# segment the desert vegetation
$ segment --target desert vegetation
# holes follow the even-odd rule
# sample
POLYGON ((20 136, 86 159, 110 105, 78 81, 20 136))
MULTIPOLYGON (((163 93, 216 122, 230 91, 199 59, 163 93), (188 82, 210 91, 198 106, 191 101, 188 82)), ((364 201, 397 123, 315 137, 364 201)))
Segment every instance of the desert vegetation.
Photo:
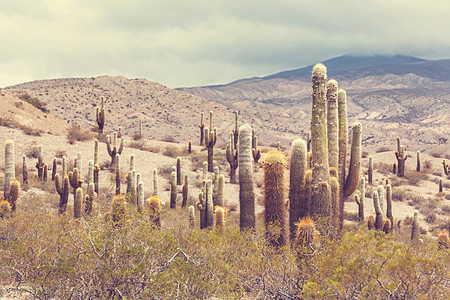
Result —
MULTIPOLYGON (((177 144, 175 138, 169 135, 159 147, 144 138, 141 121, 138 132, 123 138, 121 131, 108 134, 108 108, 103 98, 97 111, 92 129, 98 136, 77 126, 69 127, 67 147, 73 147, 76 143, 89 142, 93 147, 77 154, 75 160, 67 157, 69 148, 59 148, 52 163, 46 161, 43 152, 47 145, 39 145, 24 153, 22 162, 17 165, 15 145, 22 141, 6 140, 5 147, 3 190, 0 205, 0 295, 8 297, 47 299, 134 298, 179 299, 244 299, 444 299, 450 297, 449 222, 448 187, 443 176, 433 175, 433 164, 426 159, 421 167, 420 153, 416 153, 415 168, 410 168, 411 155, 398 137, 396 152, 387 147, 362 156, 363 124, 356 122, 348 126, 347 96, 335 80, 328 80, 326 67, 318 63, 313 70, 311 131, 307 139, 294 139, 289 153, 284 153, 279 142, 269 151, 258 149, 258 136, 250 124, 240 124, 237 111, 226 144, 215 143, 221 132, 213 125, 213 111, 209 112, 209 127, 205 126, 203 112, 200 117, 200 146, 177 144), (151 171, 152 186, 145 186, 137 155, 126 153, 133 149, 142 155, 146 152, 171 161, 151 171), (403 218, 397 208, 399 204, 414 207, 414 213, 403 218), (419 192, 423 183, 434 184, 436 191, 431 196, 419 192), (391 155, 392 162, 383 161, 376 155, 391 155), (37 162, 30 173, 30 159, 37 162), (82 163, 85 157, 89 157, 88 166, 82 163), (104 151, 105 162, 98 161, 104 151)), ((448 164, 444 159, 440 167, 448 176, 448 164)))

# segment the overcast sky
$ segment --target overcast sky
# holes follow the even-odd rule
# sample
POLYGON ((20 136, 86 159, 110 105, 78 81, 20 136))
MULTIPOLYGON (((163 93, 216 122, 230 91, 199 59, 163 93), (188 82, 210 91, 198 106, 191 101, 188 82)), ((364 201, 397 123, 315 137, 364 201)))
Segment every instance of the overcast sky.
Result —
POLYGON ((121 75, 131 78, 144 78, 172 87, 207 85, 228 82, 245 77, 260 76, 305 66, 344 54, 404 54, 430 59, 450 58, 450 0, 379 0, 373 1, 351 0, 254 0, 75 0, 0 0, 0 87, 34 80, 67 77, 89 77, 103 75, 121 75))

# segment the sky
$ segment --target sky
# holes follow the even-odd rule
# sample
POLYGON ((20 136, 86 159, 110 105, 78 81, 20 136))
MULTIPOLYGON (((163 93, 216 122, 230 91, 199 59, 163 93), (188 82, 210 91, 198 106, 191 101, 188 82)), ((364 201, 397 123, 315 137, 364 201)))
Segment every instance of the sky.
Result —
POLYGON ((103 75, 122 75, 128 78, 144 78, 174 88, 228 83, 238 79, 266 75, 310 65, 327 59, 346 54, 365 55, 388 55, 403 54, 428 59, 450 59, 450 1, 444 0, 308 0, 222 0, 0 0, 0 87, 36 80, 71 77, 93 77, 103 75))

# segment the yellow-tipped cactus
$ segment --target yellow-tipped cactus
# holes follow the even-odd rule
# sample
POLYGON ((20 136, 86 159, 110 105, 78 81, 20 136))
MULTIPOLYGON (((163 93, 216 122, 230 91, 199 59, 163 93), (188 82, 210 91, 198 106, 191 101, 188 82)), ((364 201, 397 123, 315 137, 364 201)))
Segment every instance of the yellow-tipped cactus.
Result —
POLYGON ((154 196, 149 199, 148 200, 148 208, 149 212, 150 220, 157 228, 161 228, 161 214, 162 210, 161 201, 160 199, 154 196))
POLYGON ((367 223, 368 227, 369 230, 373 230, 376 229, 375 226, 375 217, 374 219, 373 215, 370 215, 368 218, 368 219, 367 223))
POLYGON ((271 151, 263 157, 264 183, 264 198, 266 235, 268 238, 270 243, 275 246, 283 246, 288 242, 287 215, 285 199, 285 189, 286 191, 284 175, 286 168, 286 159, 282 153, 275 151, 271 151))
POLYGON ((214 220, 215 228, 219 230, 223 229, 225 225, 225 210, 224 208, 220 206, 216 206, 214 210, 214 220))
POLYGON ((390 233, 392 228, 391 229, 391 224, 392 224, 389 218, 385 218, 383 222, 382 229, 382 231, 386 234, 390 233))
POLYGON ((307 216, 300 220, 300 222, 296 223, 297 229, 296 231, 295 244, 298 247, 312 247, 317 248, 318 244, 317 237, 318 239, 318 233, 315 229, 315 225, 313 221, 310 217, 307 216))
POLYGON ((442 229, 438 235, 437 239, 438 249, 441 250, 448 250, 450 247, 450 239, 449 234, 446 230, 442 229))
MULTIPOLYGON (((10 216, 12 211, 10 203, 8 201, 1 199, 0 202, 0 217, 1 219, 6 218, 10 216)), ((1 196, 0 198, 2 198, 1 196)))

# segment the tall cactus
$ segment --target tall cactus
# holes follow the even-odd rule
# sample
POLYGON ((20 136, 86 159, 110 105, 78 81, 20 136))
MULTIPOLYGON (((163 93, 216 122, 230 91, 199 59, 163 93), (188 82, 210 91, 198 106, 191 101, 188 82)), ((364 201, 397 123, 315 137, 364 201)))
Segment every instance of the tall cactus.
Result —
POLYGON ((360 196, 357 195, 359 194, 355 194, 355 200, 358 205, 358 218, 360 222, 364 221, 364 212, 365 194, 365 177, 361 177, 360 182, 360 196))
POLYGON ((297 228, 296 223, 307 215, 309 205, 305 187, 305 177, 307 169, 306 163, 307 157, 307 149, 306 142, 301 139, 297 139, 292 142, 290 157, 290 179, 289 200, 290 204, 289 209, 290 231, 291 235, 291 240, 295 239, 295 235, 297 228))
POLYGON ((408 156, 409 155, 405 154, 404 145, 403 147, 400 143, 400 138, 397 138, 397 151, 395 151, 395 155, 397 159, 398 163, 398 167, 397 174, 398 177, 405 177, 405 161, 407 160, 408 156))
POLYGON ((252 130, 252 155, 255 163, 256 165, 261 157, 261 153, 260 149, 256 148, 258 147, 258 137, 255 133, 254 127, 252 130))
POLYGON ((170 181, 170 208, 176 208, 177 196, 177 189, 176 176, 176 172, 172 172, 171 174, 170 181))
POLYGON ((56 180, 55 179, 55 178, 57 171, 57 159, 55 158, 53 159, 52 170, 52 181, 56 180))
POLYGON ((223 174, 220 174, 218 177, 218 184, 217 182, 218 187, 216 196, 216 200, 215 205, 219 206, 224 207, 224 184, 225 178, 223 174))
POLYGON ((104 101, 104 97, 102 95, 101 100, 101 106, 100 110, 97 106, 96 113, 96 120, 98 127, 98 131, 99 133, 103 133, 103 131, 105 123, 106 118, 105 117, 104 101))
POLYGON ((153 196, 158 197, 159 197, 158 180, 158 173, 156 168, 154 169, 153 170, 153 196))
POLYGON ((138 212, 142 213, 144 209, 145 198, 144 197, 144 183, 141 181, 140 180, 137 186, 137 208, 138 212))
POLYGON ((116 185, 115 190, 115 194, 116 196, 120 195, 121 191, 121 187, 120 168, 120 154, 117 153, 114 160, 115 164, 115 171, 116 175, 115 180, 116 185))
POLYGON ((214 212, 213 197, 212 182, 209 178, 206 182, 206 224, 205 224, 207 228, 212 228, 214 223, 214 212))
POLYGON ((339 154, 339 146, 338 139, 339 135, 338 102, 338 85, 336 80, 332 79, 327 82, 327 128, 328 146, 329 166, 332 167, 338 168, 339 154))
POLYGON ((327 71, 325 66, 321 64, 314 65, 312 76, 313 90, 312 99, 311 141, 313 166, 312 175, 311 215, 318 217, 330 217, 331 200, 323 190, 324 188, 323 183, 328 185, 329 179, 328 145, 327 138, 326 100, 326 89, 327 71))
POLYGON ((177 185, 182 185, 182 181, 181 177, 182 179, 181 170, 181 158, 179 157, 177 157, 176 162, 176 177, 177 185))
POLYGON ((94 145, 94 165, 98 164, 98 142, 99 141, 95 140, 94 145))
POLYGON ((369 160, 368 173, 368 183, 371 185, 373 185, 373 160, 372 156, 369 156, 369 160))
POLYGON ((344 196, 347 197, 351 195, 356 189, 358 185, 359 181, 359 177, 361 165, 361 131, 362 127, 360 123, 357 122, 352 125, 352 135, 351 148, 349 170, 348 175, 345 182, 344 189, 344 196))
POLYGON ((23 181, 24 184, 28 184, 28 168, 26 160, 26 155, 23 155, 22 173, 23 181))
POLYGON ((69 191, 69 185, 70 185, 68 176, 64 176, 61 183, 60 179, 60 175, 56 173, 55 178, 55 184, 57 193, 60 195, 59 208, 59 214, 62 214, 66 212, 67 205, 68 201, 69 191))
POLYGON ((235 126, 233 131, 232 131, 234 143, 234 148, 237 149, 238 138, 239 134, 238 119, 238 111, 236 111, 234 112, 235 116, 235 126))
POLYGON ((225 210, 224 208, 220 206, 216 206, 214 210, 214 226, 217 230, 221 230, 224 228, 225 224, 225 210))
POLYGON ((84 208, 85 206, 84 211, 86 215, 89 215, 92 211, 93 203, 97 195, 96 196, 95 190, 95 186, 93 182, 90 182, 88 185, 88 191, 85 197, 84 208))
POLYGON ((182 208, 185 208, 187 205, 189 193, 189 186, 188 175, 185 175, 184 178, 184 183, 182 187, 182 208))
POLYGON ((81 187, 80 187, 76 189, 74 201, 74 218, 78 219, 82 217, 84 209, 83 206, 83 191, 81 187))
POLYGON ((235 143, 235 138, 236 134, 232 133, 230 135, 230 139, 228 140, 226 150, 226 154, 227 160, 230 166, 230 182, 232 183, 236 183, 236 170, 238 166, 238 149, 234 146, 238 143, 235 143))
POLYGON ((252 130, 249 124, 245 124, 240 127, 239 132, 238 157, 239 171, 239 181, 240 187, 239 191, 240 211, 240 230, 242 231, 255 228, 255 199, 253 177, 253 163, 251 151, 251 134, 252 130))
POLYGON ((386 216, 390 221, 391 226, 390 230, 392 230, 394 222, 392 212, 392 186, 389 184, 387 184, 386 187, 386 216))
POLYGON ((201 112, 201 117, 200 124, 198 126, 200 129, 200 146, 203 146, 204 144, 204 130, 205 126, 204 121, 204 114, 205 113, 201 112))
POLYGON ((206 203, 205 194, 207 193, 200 192, 198 197, 198 201, 196 204, 197 208, 200 212, 200 229, 202 229, 206 227, 206 203))
POLYGON ((204 137, 205 145, 208 151, 208 171, 210 172, 214 172, 213 160, 214 154, 214 145, 216 144, 217 138, 217 128, 213 128, 213 113, 214 112, 210 111, 210 126, 209 128, 205 128, 205 135, 204 137))
POLYGON ((378 191, 374 191, 373 194, 373 199, 374 207, 376 215, 375 220, 375 229, 380 230, 382 230, 383 222, 384 218, 383 213, 380 207, 378 191))
POLYGON ((38 180, 42 180, 43 176, 43 170, 44 166, 43 157, 42 145, 39 145, 38 148, 38 162, 36 163, 36 167, 38 171, 38 180))
POLYGON ((287 214, 285 203, 285 182, 284 175, 286 167, 286 159, 282 153, 274 151, 271 151, 266 154, 263 161, 264 179, 264 198, 265 214, 264 212, 266 231, 266 236, 271 244, 275 246, 284 246, 288 241, 287 214))
POLYGON ((419 228, 418 211, 415 211, 414 214, 412 225, 411 236, 411 240, 413 240, 418 239, 420 235, 419 228))
POLYGON ((80 177, 80 174, 78 168, 74 168, 72 172, 71 170, 68 174, 70 184, 73 189, 73 194, 76 195, 76 192, 77 188, 81 187, 83 181, 80 177))
POLYGON ((4 173, 5 177, 4 184, 4 197, 5 199, 9 199, 9 193, 10 185, 11 181, 15 179, 15 163, 14 146, 14 142, 10 139, 5 142, 5 169, 4 173))
POLYGON ((111 166, 114 166, 115 164, 116 155, 119 154, 121 155, 123 150, 123 137, 121 140, 120 145, 121 146, 117 147, 117 133, 114 133, 112 141, 110 135, 107 135, 106 139, 107 145, 107 151, 111 158, 111 166))

